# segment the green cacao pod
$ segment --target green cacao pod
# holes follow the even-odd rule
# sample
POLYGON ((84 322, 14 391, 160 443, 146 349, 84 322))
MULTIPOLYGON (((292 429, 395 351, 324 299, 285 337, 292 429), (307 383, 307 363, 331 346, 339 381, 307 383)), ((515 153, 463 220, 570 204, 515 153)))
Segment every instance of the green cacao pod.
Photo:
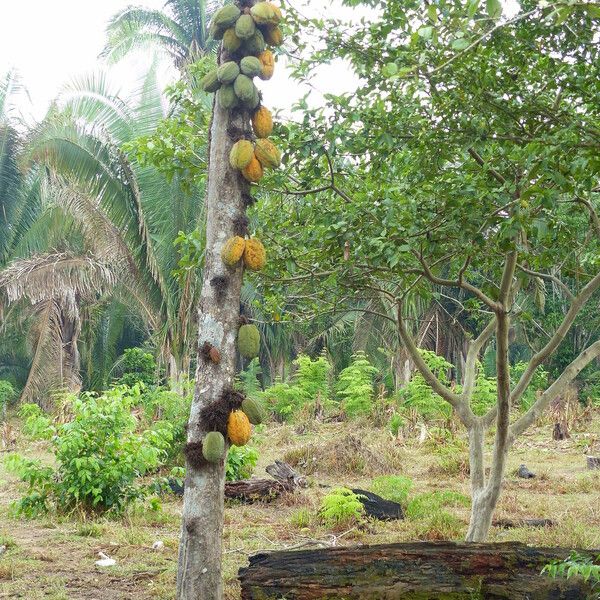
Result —
POLYGON ((217 463, 221 461, 225 454, 225 440, 223 435, 219 432, 214 431, 206 434, 202 443, 202 452, 205 459, 211 463, 217 463))
POLYGON ((276 25, 280 22, 282 15, 279 9, 269 2, 263 1, 264 2, 259 2, 252 7, 250 12, 257 24, 263 25, 265 24, 276 25))
POLYGON ((241 13, 240 9, 235 4, 228 4, 217 11, 213 17, 211 24, 219 28, 223 31, 228 28, 234 25, 238 19, 241 13))
POLYGON ((252 56, 248 56, 241 59, 240 67, 241 73, 250 77, 254 77, 262 74, 262 64, 260 60, 256 57, 252 56))
POLYGON ((224 32, 223 37, 223 48, 231 54, 237 51, 240 47, 242 42, 235 32, 235 28, 229 28, 224 32))
POLYGON ((234 90, 237 97, 243 102, 250 102, 254 98, 255 86, 251 79, 248 76, 240 74, 235 80, 234 85, 234 90))
POLYGON ((281 162, 281 153, 271 141, 267 139, 257 139, 255 149, 255 156, 260 162, 263 168, 270 168, 274 169, 280 166, 281 162))
POLYGON ((254 146, 251 141, 243 139, 245 140, 240 140, 234 144, 230 152, 230 163, 233 168, 242 170, 249 164, 254 156, 254 146))
POLYGON ((243 106, 251 110, 253 110, 257 108, 260 103, 260 95, 258 90, 255 85, 254 90, 254 92, 253 96, 250 100, 246 101, 243 102, 243 106))
POLYGON ((238 335, 238 350, 243 357, 247 359, 252 359, 258 356, 260 348, 260 333, 258 329, 255 325, 250 324, 248 325, 242 325, 239 330, 238 335))
POLYGON ((242 403, 241 409, 246 415, 251 424, 256 425, 260 424, 264 420, 264 416, 263 411, 259 404, 250 398, 246 398, 242 403))
POLYGON ((213 23, 212 22, 209 28, 209 37, 215 40, 221 40, 223 36, 223 29, 222 29, 213 23))
POLYGON ((221 87, 221 83, 218 78, 216 69, 204 76, 201 82, 201 86, 204 91, 209 93, 213 93, 217 91, 221 87))
POLYGON ((266 44, 265 39, 262 33, 259 29, 256 29, 255 34, 249 39, 244 42, 242 46, 243 51, 245 55, 253 55, 257 56, 261 54, 266 48, 266 44))
POLYGON ((226 84, 233 83, 241 72, 237 63, 233 61, 229 61, 222 64, 217 70, 217 75, 220 82, 226 84))
POLYGON ((217 92, 217 101, 220 107, 226 110, 229 110, 237 106, 239 102, 234 90, 233 85, 223 85, 217 92))
POLYGON ((248 40, 253 37, 256 31, 256 25, 252 17, 249 15, 243 14, 245 15, 240 16, 236 23, 235 28, 235 32, 238 38, 244 40, 248 40))

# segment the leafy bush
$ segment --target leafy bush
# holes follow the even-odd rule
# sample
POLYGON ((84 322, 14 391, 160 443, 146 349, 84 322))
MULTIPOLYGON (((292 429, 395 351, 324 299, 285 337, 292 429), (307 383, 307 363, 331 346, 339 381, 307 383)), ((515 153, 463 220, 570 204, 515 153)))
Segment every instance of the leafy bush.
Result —
POLYGON ((0 380, 0 418, 3 418, 6 413, 6 410, 9 404, 14 401, 16 397, 16 393, 14 388, 12 384, 8 381, 4 380, 0 380))
POLYGON ((254 399, 258 398, 261 391, 261 388, 259 378, 262 373, 262 370, 258 358, 254 358, 248 365, 245 370, 241 371, 238 377, 240 381, 241 387, 245 395, 254 399))
POLYGON ((373 479, 370 490, 388 500, 394 501, 404 505, 407 503, 409 493, 413 486, 413 482, 410 478, 403 476, 381 476, 373 479))
POLYGON ((144 410, 145 423, 146 427, 159 426, 163 421, 170 424, 172 435, 172 441, 167 450, 167 454, 164 462, 168 465, 183 463, 183 448, 186 442, 186 428, 189 417, 193 395, 191 391, 183 397, 178 393, 168 390, 157 388, 150 388, 141 393, 140 401, 144 410))
POLYGON ((116 387, 99 395, 87 393, 72 397, 72 420, 56 428, 51 444, 57 467, 53 468, 17 455, 11 456, 8 464, 29 486, 29 494, 19 502, 17 508, 19 512, 31 516, 48 511, 52 502, 62 512, 78 507, 85 510, 105 511, 109 510, 120 511, 131 501, 144 496, 144 491, 135 480, 162 464, 172 439, 171 425, 164 421, 140 433, 136 431, 137 422, 131 411, 132 406, 140 404, 139 388, 116 387))
POLYGON ((259 398, 282 420, 291 420, 301 409, 312 408, 318 399, 321 405, 325 407, 329 402, 329 376, 331 369, 331 365, 325 356, 321 356, 317 359, 313 360, 304 355, 300 355, 293 363, 298 367, 294 375, 292 384, 281 382, 276 383, 263 392, 258 394, 259 398))
POLYGON ((354 356, 350 365, 340 373, 336 387, 337 394, 342 399, 342 407, 345 413, 350 417, 367 414, 371 411, 374 393, 373 386, 373 380, 377 370, 368 360, 363 352, 359 352, 354 356))
POLYGON ((328 527, 333 528, 347 527, 360 522, 364 511, 364 507, 360 500, 360 497, 349 489, 341 487, 333 490, 323 498, 319 511, 319 517, 323 524, 328 527))
POLYGON ((436 491, 425 493, 418 495, 410 501, 406 509, 406 516, 411 519, 420 519, 428 517, 446 507, 457 507, 461 506, 468 507, 470 504, 470 499, 463 494, 451 491, 436 491))
POLYGON ((25 435, 33 440, 50 440, 56 431, 51 419, 37 404, 27 403, 22 405, 19 411, 19 415, 23 420, 22 430, 25 435))
POLYGON ((117 383, 120 385, 125 385, 132 387, 137 384, 141 383, 147 387, 151 387, 156 384, 157 370, 157 366, 153 355, 139 348, 131 348, 125 350, 122 358, 120 362, 120 370, 122 374, 117 383))
POLYGON ((239 447, 235 446, 231 446, 227 455, 226 468, 226 481, 235 481, 247 479, 251 476, 258 460, 259 454, 255 448, 247 446, 239 447))
POLYGON ((425 517, 424 520, 416 524, 415 535, 417 539, 433 541, 457 539, 462 538, 464 534, 465 524, 456 516, 446 511, 442 510, 433 513, 425 517))
MULTIPOLYGON (((581 576, 586 582, 591 581, 596 584, 600 584, 600 565, 594 563, 593 558, 573 552, 568 558, 561 561, 557 560, 550 563, 543 568, 542 573, 548 573, 552 578, 560 577, 569 578, 575 576, 581 576)), ((600 561, 600 556, 595 560, 600 561)))
MULTIPOLYGON (((451 413, 451 408, 449 404, 442 399, 439 395, 435 394, 431 388, 426 382, 420 372, 416 371, 409 382, 400 390, 399 398, 403 406, 414 410, 423 418, 427 420, 446 419, 450 417, 451 413)), ((451 366, 444 358, 439 356, 431 351, 423 350, 419 350, 429 368, 440 380, 444 384, 448 384, 447 374, 451 366)))
POLYGON ((596 406, 600 406, 600 371, 594 371, 586 377, 583 385, 581 397, 584 403, 591 402, 592 405, 596 406))
POLYGON ((388 423, 388 427, 393 436, 397 437, 399 432, 406 424, 406 422, 402 415, 396 412, 394 412, 390 418, 388 423))

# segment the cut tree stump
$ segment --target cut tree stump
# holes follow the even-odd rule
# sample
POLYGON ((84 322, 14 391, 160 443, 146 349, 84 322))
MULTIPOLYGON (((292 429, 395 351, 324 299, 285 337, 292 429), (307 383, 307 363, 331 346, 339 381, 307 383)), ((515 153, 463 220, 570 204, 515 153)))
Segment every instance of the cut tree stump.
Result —
POLYGON ((386 500, 374 493, 360 489, 351 489, 355 494, 359 495, 359 499, 364 507, 366 516, 380 520, 393 520, 404 519, 404 514, 401 505, 393 501, 386 500))
MULTIPOLYGON (((471 600, 475 598, 494 600, 591 600, 595 597, 591 585, 578 578, 552 578, 541 574, 543 567, 552 561, 566 559, 572 551, 568 549, 528 547, 520 543, 488 544, 441 542, 424 542, 281 552, 251 556, 249 566, 239 571, 243 600, 285 599, 290 600, 344 599, 387 600, 471 600)), ((580 551, 595 557, 600 551, 580 551)))
POLYGON ((553 440, 558 441, 569 439, 570 435, 566 424, 558 422, 554 424, 553 433, 553 440))
POLYGON ((588 469, 593 470, 595 470, 600 469, 600 457, 587 456, 587 465, 588 469))

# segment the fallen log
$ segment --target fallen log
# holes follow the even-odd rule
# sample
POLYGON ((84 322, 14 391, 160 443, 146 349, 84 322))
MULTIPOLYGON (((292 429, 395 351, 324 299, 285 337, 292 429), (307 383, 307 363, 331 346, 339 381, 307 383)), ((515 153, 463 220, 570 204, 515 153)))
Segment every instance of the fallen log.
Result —
POLYGON ((442 542, 426 543, 409 543, 268 553, 250 557, 250 566, 239 571, 243 600, 261 600, 285 598, 289 600, 345 599, 468 600, 475 598, 494 600, 590 600, 595 597, 591 585, 576 577, 554 579, 540 573, 549 562, 566 559, 572 553, 569 549, 528 547, 520 543, 485 544, 442 542))
POLYGON ((402 507, 399 503, 385 499, 371 492, 360 489, 351 489, 358 497, 364 508, 364 514, 369 517, 384 521, 393 520, 404 519, 404 515, 402 507))
POLYGON ((291 491, 295 488, 293 485, 287 482, 278 481, 273 479, 252 479, 225 483, 225 498, 237 500, 250 503, 257 501, 269 501, 274 499, 283 493, 291 491))
POLYGON ((593 470, 600 469, 600 457, 588 456, 587 457, 587 468, 591 470, 593 470))

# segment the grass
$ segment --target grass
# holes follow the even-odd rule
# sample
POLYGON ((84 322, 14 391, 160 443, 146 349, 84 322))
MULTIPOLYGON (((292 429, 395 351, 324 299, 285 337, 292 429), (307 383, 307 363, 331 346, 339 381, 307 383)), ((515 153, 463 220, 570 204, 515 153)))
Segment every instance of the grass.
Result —
MULTIPOLYGON (((350 423, 323 424, 313 423, 308 427, 270 424, 258 438, 260 460, 255 474, 264 476, 264 467, 278 457, 291 461, 302 474, 309 475, 309 487, 269 504, 233 504, 226 506, 224 540, 224 573, 227 600, 238 600, 237 569, 247 564, 248 554, 297 547, 318 540, 328 542, 335 538, 337 544, 371 544, 420 540, 461 539, 465 535, 469 517, 469 478, 461 463, 466 449, 462 432, 419 445, 416 435, 398 443, 386 430, 350 423), (317 515, 323 499, 335 487, 374 489, 374 481, 379 490, 400 499, 407 508, 408 517, 405 521, 379 522, 365 520, 341 532, 325 525, 317 515)), ((19 496, 19 485, 0 463, 0 510, 0 544, 8 547, 0 559, 0 597, 25 597, 29 599, 139 599, 173 600, 182 502, 176 497, 164 497, 162 513, 133 509, 119 520, 51 516, 37 521, 22 521, 9 516, 6 507, 19 496), (94 565, 100 551, 117 560, 117 566, 103 570, 94 565), (165 544, 161 552, 152 550, 152 544, 159 539, 165 544)), ((522 541, 533 545, 600 548, 600 473, 587 472, 582 448, 600 436, 600 414, 566 442, 552 442, 550 424, 531 431, 516 443, 510 456, 504 488, 495 518, 551 518, 557 523, 553 528, 492 529, 490 541, 522 541), (530 480, 518 479, 514 473, 522 462, 539 476, 530 480)), ((44 444, 34 444, 35 456, 44 457, 44 444)), ((19 451, 28 452, 29 448, 19 439, 19 451)))

